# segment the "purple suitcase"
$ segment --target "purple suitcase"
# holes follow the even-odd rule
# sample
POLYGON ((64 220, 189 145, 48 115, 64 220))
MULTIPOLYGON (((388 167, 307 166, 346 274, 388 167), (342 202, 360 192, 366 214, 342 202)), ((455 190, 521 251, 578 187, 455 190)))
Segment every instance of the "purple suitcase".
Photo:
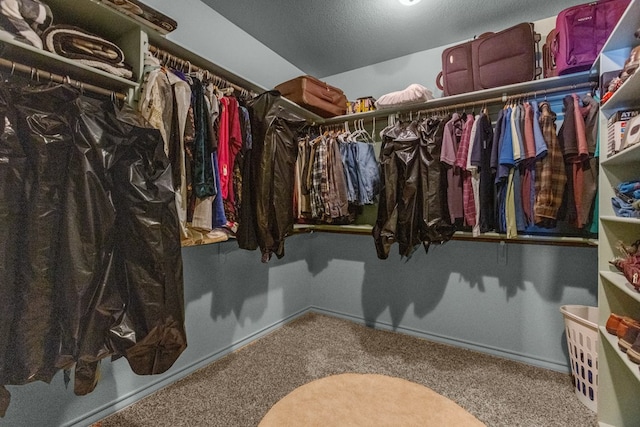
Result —
POLYGON ((555 60, 557 74, 561 75, 584 71, 590 69, 606 41, 629 4, 631 0, 600 0, 600 1, 579 5, 565 9, 559 13, 556 19, 556 40, 553 44, 553 53, 555 60))
POLYGON ((453 95, 491 88, 533 80, 541 74, 541 70, 537 65, 537 46, 541 36, 535 32, 532 23, 522 23, 496 33, 486 33, 471 41, 444 49, 442 56, 442 71, 438 76, 436 84, 443 91, 445 96, 453 95))

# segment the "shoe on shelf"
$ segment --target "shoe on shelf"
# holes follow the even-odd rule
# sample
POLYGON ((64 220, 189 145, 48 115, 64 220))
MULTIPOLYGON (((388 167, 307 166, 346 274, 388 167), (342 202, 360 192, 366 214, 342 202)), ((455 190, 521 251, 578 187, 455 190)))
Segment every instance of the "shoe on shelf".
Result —
POLYGON ((220 228, 215 228, 209 232, 204 236, 203 241, 204 244, 208 244, 221 242, 226 241, 229 239, 228 233, 224 229, 220 228))
POLYGON ((640 364, 640 336, 639 334, 634 343, 631 347, 629 347, 627 351, 627 355, 630 361, 637 364, 640 364))
MULTIPOLYGON (((637 339, 640 334, 640 325, 634 322, 634 323, 627 324, 626 331, 622 337, 619 335, 618 345, 621 351, 626 353, 635 343, 637 339)), ((619 324, 623 325, 624 321, 619 324)), ((640 351, 640 347, 638 347, 639 352, 640 351)), ((617 330, 620 331, 620 328, 617 330)), ((638 344, 640 345, 640 341, 638 344)))
POLYGON ((620 322, 619 322, 616 330, 616 334, 619 339, 624 337, 630 325, 634 325, 640 327, 640 322, 639 322, 632 318, 627 316, 621 316, 621 318, 620 322))
POLYGON ((608 333, 613 335, 617 335, 617 330, 620 323, 625 316, 622 316, 615 313, 611 313, 607 321, 605 326, 608 333))

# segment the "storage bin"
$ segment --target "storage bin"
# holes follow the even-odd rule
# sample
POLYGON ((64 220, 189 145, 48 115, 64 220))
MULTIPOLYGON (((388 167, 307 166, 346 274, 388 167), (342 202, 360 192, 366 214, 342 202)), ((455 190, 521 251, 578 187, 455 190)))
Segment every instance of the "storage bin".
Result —
POLYGON ((593 411, 597 412, 597 347, 598 331, 597 326, 598 308, 578 305, 563 305, 560 310, 564 317, 567 342, 570 358, 572 375, 574 380, 575 392, 580 402, 593 411))

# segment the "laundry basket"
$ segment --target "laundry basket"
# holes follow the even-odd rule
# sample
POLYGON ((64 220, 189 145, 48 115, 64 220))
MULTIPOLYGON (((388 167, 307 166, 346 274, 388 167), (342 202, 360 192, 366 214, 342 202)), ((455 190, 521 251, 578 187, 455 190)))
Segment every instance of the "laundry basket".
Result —
POLYGON ((576 395, 583 404, 593 411, 597 412, 597 342, 598 332, 597 327, 598 311, 597 307, 593 307, 577 305, 563 305, 560 309, 564 317, 567 342, 570 357, 572 374, 574 381, 576 395))

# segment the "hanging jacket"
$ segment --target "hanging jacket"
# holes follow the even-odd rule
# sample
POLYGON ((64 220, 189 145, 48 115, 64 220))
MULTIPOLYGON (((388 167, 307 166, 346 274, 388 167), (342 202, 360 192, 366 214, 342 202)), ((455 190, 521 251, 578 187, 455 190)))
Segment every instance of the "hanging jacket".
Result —
POLYGON ((262 253, 262 262, 268 262, 274 252, 278 258, 284 257, 284 239, 291 231, 294 223, 293 198, 295 167, 298 150, 296 132, 305 123, 305 119, 293 113, 286 108, 278 91, 266 91, 248 102, 247 106, 250 112, 253 145, 245 160, 251 170, 248 182, 243 176, 243 189, 247 190, 243 196, 243 204, 250 203, 253 209, 242 209, 237 236, 237 240, 240 248, 252 250, 259 246, 262 253))
POLYGON ((534 221, 537 226, 545 228, 553 228, 557 225, 558 213, 564 195, 567 178, 562 151, 556 133, 556 114, 552 111, 548 102, 544 101, 539 105, 540 113, 540 124, 547 147, 547 155, 536 163, 536 172, 535 191, 536 199, 534 207, 534 221))

